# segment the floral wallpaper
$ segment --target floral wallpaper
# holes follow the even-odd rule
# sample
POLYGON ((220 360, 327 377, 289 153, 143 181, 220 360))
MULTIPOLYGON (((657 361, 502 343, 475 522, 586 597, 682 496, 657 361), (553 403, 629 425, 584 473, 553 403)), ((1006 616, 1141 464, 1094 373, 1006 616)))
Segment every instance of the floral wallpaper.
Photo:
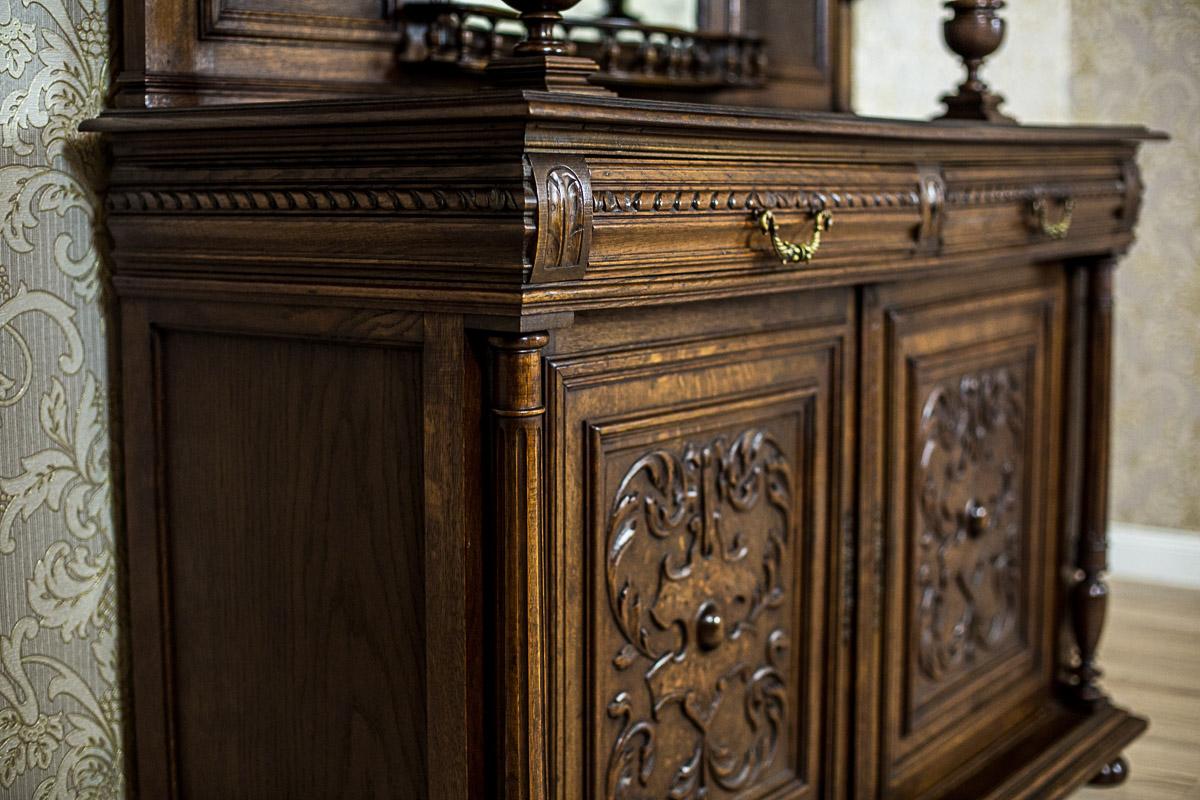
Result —
POLYGON ((75 132, 78 122, 99 112, 109 80, 109 14, 106 0, 0 0, 0 337, 0 797, 51 800, 119 798, 123 796, 117 671, 115 572, 109 457, 108 383, 102 307, 100 201, 105 164, 98 141, 75 132))
POLYGON ((1117 271, 1116 344, 1113 458, 1113 518, 1122 521, 1200 532, 1200 297, 1200 109, 1200 0, 1072 0, 1072 113, 1079 122, 1142 123, 1169 133, 1173 141, 1144 146, 1139 160, 1147 188, 1137 242, 1117 271))

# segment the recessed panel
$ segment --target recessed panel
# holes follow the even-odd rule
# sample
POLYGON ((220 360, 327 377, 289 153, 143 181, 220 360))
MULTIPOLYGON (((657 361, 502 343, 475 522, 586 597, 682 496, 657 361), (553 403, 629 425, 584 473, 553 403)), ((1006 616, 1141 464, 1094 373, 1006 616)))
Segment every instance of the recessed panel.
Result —
POLYGON ((981 759, 1047 702, 1051 689, 1053 593, 1059 433, 1053 412, 1060 400, 1061 326, 1061 281, 1049 271, 1016 270, 979 276, 980 291, 965 295, 959 283, 904 284, 880 289, 868 319, 882 352, 869 354, 882 382, 877 405, 866 409, 873 429, 883 431, 883 492, 868 530, 870 548, 885 558, 877 575, 883 595, 880 606, 881 798, 935 797, 971 774, 981 759))
POLYGON ((336 797, 387 798, 426 797, 424 576, 421 504, 421 374, 419 353, 399 348, 331 345, 301 340, 165 332, 160 337, 167 490, 165 544, 170 627, 168 641, 179 795, 189 798, 336 797))

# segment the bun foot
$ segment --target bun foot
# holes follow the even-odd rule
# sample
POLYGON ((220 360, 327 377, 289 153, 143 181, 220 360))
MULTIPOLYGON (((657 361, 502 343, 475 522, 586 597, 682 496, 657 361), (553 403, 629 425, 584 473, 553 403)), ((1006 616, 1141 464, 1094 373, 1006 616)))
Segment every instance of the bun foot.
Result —
POLYGON ((1099 772, 1089 781, 1089 785, 1105 787, 1118 786, 1125 782, 1129 773, 1129 764, 1123 756, 1117 758, 1103 766, 1099 772))

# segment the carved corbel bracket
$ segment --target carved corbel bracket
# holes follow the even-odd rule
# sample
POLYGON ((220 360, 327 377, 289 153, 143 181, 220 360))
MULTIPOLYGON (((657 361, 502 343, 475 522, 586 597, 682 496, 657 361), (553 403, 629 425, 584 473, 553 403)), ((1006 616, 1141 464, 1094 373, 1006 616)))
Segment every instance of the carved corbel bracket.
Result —
POLYGON ((946 201, 946 186, 941 167, 937 165, 918 165, 919 196, 921 220, 916 230, 916 252, 922 254, 938 254, 942 248, 942 238, 946 201))
POLYGON ((581 156, 531 155, 527 158, 536 195, 537 236, 532 259, 531 282, 548 283, 582 278, 587 268, 593 229, 593 202, 590 171, 585 159, 581 156))
POLYGON ((1135 159, 1131 157, 1122 162, 1122 182, 1124 186, 1124 202, 1118 213, 1126 229, 1131 230, 1136 226, 1140 213, 1144 188, 1139 168, 1135 159))

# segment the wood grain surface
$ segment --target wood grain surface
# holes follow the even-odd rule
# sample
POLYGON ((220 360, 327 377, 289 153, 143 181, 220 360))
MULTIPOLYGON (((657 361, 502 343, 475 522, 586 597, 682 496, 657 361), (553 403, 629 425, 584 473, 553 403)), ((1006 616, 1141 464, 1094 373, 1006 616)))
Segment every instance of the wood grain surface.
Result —
POLYGON ((425 594, 421 499, 421 389, 419 356, 410 350, 337 346, 317 342, 171 332, 162 339, 164 447, 167 453, 171 632, 180 794, 186 797, 270 797, 419 798, 425 796, 425 594))

